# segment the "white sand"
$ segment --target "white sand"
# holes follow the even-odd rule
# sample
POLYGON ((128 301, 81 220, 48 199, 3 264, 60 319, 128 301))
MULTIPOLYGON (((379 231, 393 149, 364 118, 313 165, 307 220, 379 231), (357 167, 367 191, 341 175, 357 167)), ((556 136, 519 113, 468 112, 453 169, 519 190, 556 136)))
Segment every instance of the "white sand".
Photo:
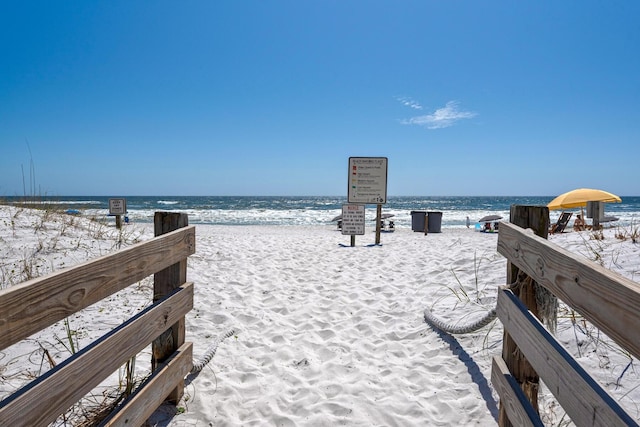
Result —
MULTIPOLYGON (((221 342, 212 361, 197 375, 188 377, 185 398, 179 405, 185 412, 171 417, 164 406, 152 419, 153 426, 237 426, 242 425, 315 426, 409 426, 496 425, 497 397, 490 384, 491 357, 501 353, 502 327, 498 321, 473 334, 452 336, 436 331, 424 322, 423 311, 427 307, 448 321, 466 323, 480 316, 495 304, 496 287, 505 283, 506 260, 496 252, 497 235, 475 232, 471 229, 445 229, 427 236, 404 229, 382 235, 382 246, 366 246, 374 242, 374 232, 357 238, 355 247, 333 227, 197 226, 197 253, 188 260, 188 279, 196 284, 195 308, 187 318, 187 340, 193 342, 195 358, 201 357, 215 338, 234 327, 235 334, 221 342)), ((114 224, 99 226, 82 218, 56 217, 43 222, 41 213, 0 206, 0 276, 3 288, 14 282, 26 259, 37 259, 40 274, 116 249, 114 224)), ((635 359, 630 359, 590 326, 572 326, 565 308, 559 321, 558 337, 634 417, 640 420, 640 376, 635 359), (615 383, 629 362, 619 385, 615 383)), ((635 280, 640 268, 638 245, 614 238, 614 229, 605 231, 604 241, 589 240, 589 232, 572 232, 551 236, 550 240, 635 280)), ((109 298, 102 307, 85 310, 72 321, 80 337, 80 346, 134 313, 150 299, 150 281, 145 281, 130 291, 109 298)), ((67 357, 55 340, 65 333, 60 324, 0 353, 0 372, 6 380, 0 388, 2 398, 27 380, 20 372, 42 371, 37 341, 57 349, 55 358, 67 357)), ((563 414, 545 390, 540 401, 545 421, 557 425, 563 414)), ((152 224, 126 225, 124 244, 152 237, 152 224)))

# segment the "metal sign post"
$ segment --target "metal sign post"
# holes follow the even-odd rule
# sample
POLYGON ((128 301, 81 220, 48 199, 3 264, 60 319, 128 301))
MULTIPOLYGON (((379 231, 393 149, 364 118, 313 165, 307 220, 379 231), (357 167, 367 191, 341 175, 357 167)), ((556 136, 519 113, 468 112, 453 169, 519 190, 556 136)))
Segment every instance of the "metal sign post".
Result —
POLYGON ((376 225, 376 234, 375 243, 380 244, 381 223, 382 219, 381 216, 382 204, 386 204, 387 196, 387 183, 388 161, 387 157, 349 157, 349 164, 348 195, 348 203, 377 204, 376 225))

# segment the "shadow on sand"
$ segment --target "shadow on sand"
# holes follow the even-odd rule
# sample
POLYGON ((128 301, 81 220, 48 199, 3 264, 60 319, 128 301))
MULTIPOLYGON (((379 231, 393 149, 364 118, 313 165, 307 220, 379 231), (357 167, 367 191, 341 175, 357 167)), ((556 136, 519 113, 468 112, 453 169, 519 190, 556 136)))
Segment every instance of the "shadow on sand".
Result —
POLYGON ((474 383, 478 385, 481 394, 485 403, 493 418, 498 422, 499 411, 497 403, 492 394, 491 388, 487 380, 482 373, 479 367, 472 358, 462 347, 455 337, 434 327, 432 328, 444 342, 448 344, 452 353, 457 356, 460 361, 465 365, 474 383))

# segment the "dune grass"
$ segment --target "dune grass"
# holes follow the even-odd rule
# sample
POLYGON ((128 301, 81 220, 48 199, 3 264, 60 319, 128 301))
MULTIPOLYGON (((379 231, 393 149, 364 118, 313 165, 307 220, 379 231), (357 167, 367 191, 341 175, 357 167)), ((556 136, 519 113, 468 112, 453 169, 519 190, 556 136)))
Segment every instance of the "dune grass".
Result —
MULTIPOLYGON (((138 228, 129 226, 118 229, 105 218, 93 217, 82 217, 66 214, 57 204, 29 203, 28 206, 10 204, 2 207, 0 211, 0 225, 8 230, 0 240, 3 245, 14 250, 3 251, 0 261, 0 290, 5 289, 69 266, 121 248, 140 241, 144 233, 138 228)), ((44 332, 26 340, 24 353, 12 356, 4 350, 0 352, 0 373, 5 381, 21 387, 54 367, 62 361, 81 350, 83 344, 97 338, 89 336, 86 325, 76 314, 53 325, 44 332)), ((136 361, 134 357, 119 369, 117 383, 101 385, 99 389, 89 394, 63 414, 53 425, 93 426, 124 398, 132 393, 145 377, 142 369, 136 369, 136 361)), ((152 284, 147 280, 138 284, 139 291, 152 295, 152 284)), ((130 305, 132 310, 142 309, 124 299, 122 306, 130 305)), ((92 307, 94 311, 102 313, 102 308, 92 307)))

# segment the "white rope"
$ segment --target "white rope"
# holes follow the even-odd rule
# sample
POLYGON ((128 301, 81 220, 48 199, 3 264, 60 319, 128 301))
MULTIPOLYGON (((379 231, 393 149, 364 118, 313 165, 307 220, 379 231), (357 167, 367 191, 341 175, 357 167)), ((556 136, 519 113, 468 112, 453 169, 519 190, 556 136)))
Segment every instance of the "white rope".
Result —
MULTIPOLYGON (((451 334, 463 334, 473 332, 478 330, 495 320, 497 315, 495 306, 481 318, 474 322, 466 325, 450 324, 436 317, 427 309, 424 310, 424 318, 427 323, 441 330, 451 334)), ((557 299, 553 294, 543 287, 535 283, 536 287, 536 301, 539 311, 539 315, 542 322, 545 323, 552 333, 555 333, 557 318, 558 303, 557 299)), ((515 282, 509 285, 509 289, 513 290, 526 283, 531 283, 532 279, 523 272, 521 270, 515 282)))
MULTIPOLYGON (((424 310, 424 318, 427 323, 441 330, 451 334, 464 334, 476 331, 487 325, 497 318, 496 306, 489 310, 483 317, 472 323, 461 326, 457 324, 446 323, 442 320, 436 317, 427 309, 424 310)), ((519 285, 522 280, 526 280, 526 276, 521 272, 515 282, 509 286, 512 289, 519 285)))
POLYGON ((486 315, 474 322, 467 325, 457 325, 445 323, 444 321, 436 317, 427 309, 424 310, 424 318, 427 323, 441 330, 451 334, 464 334, 476 331, 487 325, 497 318, 496 308, 492 308, 486 315))
POLYGON ((190 372, 192 374, 198 373, 203 369, 206 364, 208 364, 215 354, 218 346, 223 340, 234 335, 236 331, 232 328, 223 334, 217 337, 216 339, 209 347, 202 358, 194 361, 193 366, 190 372))

